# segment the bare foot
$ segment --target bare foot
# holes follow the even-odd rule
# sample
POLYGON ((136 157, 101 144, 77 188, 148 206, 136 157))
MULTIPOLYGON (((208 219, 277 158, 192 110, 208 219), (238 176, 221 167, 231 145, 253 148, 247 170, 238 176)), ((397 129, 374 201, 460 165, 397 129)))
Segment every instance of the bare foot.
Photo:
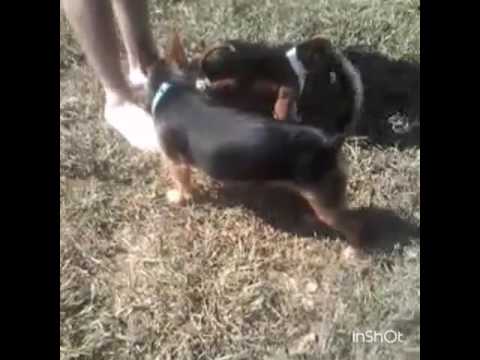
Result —
POLYGON ((157 133, 154 124, 152 116, 132 101, 118 98, 118 96, 112 95, 107 95, 107 97, 104 114, 107 123, 122 135, 132 146, 145 151, 159 151, 159 143, 157 133))

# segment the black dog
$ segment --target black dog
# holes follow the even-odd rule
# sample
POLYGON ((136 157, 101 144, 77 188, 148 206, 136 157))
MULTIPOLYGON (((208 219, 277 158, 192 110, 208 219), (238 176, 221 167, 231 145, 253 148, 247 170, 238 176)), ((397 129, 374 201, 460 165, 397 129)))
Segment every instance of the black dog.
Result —
POLYGON ((317 128, 283 122, 273 121, 269 118, 225 107, 210 106, 203 93, 196 89, 192 80, 184 70, 188 68, 185 54, 178 37, 174 33, 166 58, 150 70, 149 103, 157 131, 162 153, 174 183, 175 188, 167 192, 167 200, 172 203, 181 203, 192 198, 191 167, 198 168, 213 178, 222 181, 243 181, 269 183, 287 187, 297 192, 312 206, 319 220, 344 233, 353 245, 357 245, 355 225, 344 223, 340 215, 345 209, 346 176, 338 159, 343 138, 329 136, 317 128))
POLYGON ((363 89, 360 75, 348 59, 325 38, 318 36, 294 46, 290 44, 274 46, 258 43, 251 43, 239 40, 230 40, 209 49, 197 61, 201 80, 200 85, 207 90, 209 95, 227 106, 269 115, 274 108, 274 118, 281 120, 290 120, 317 127, 332 135, 349 135, 354 128, 361 113, 363 102, 363 89))

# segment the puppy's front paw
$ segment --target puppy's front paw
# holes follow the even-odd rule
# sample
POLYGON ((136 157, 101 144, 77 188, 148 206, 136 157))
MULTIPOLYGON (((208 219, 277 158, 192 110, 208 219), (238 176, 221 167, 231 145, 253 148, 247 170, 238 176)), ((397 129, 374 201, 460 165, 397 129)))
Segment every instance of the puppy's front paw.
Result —
POLYGON ((351 261, 359 258, 359 251, 351 246, 349 246, 343 250, 342 253, 342 258, 347 261, 351 261))
POLYGON ((188 193, 182 192, 176 189, 172 189, 166 192, 166 194, 167 202, 174 205, 182 205, 192 200, 192 195, 188 193))
POLYGON ((166 194, 167 202, 171 204, 176 204, 174 205, 182 204, 185 200, 182 194, 179 190, 173 189, 169 190, 168 190, 166 194))
POLYGON ((343 260, 347 262, 347 263, 359 265, 366 266, 368 267, 371 262, 372 259, 367 254, 364 250, 356 248, 351 246, 347 246, 342 252, 341 256, 343 260))

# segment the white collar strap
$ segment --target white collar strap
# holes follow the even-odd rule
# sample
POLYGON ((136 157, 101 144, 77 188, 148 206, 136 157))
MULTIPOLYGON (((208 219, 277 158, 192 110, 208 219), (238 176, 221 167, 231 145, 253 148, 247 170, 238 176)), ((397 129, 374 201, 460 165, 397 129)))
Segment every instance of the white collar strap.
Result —
POLYGON ((167 82, 163 82, 159 87, 154 96, 152 101, 151 108, 151 113, 154 114, 157 107, 159 103, 164 95, 172 85, 171 84, 167 82))
POLYGON ((297 54, 297 50, 296 47, 292 48, 286 52, 286 56, 292 68, 296 74, 299 82, 300 89, 300 93, 302 92, 307 74, 307 71, 304 66, 298 58, 297 54))

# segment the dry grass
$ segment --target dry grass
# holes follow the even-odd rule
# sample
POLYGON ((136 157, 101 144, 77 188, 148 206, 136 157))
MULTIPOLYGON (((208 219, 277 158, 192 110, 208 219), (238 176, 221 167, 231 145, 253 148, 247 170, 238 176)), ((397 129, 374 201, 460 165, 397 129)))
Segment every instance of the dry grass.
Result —
MULTIPOLYGON (((418 358, 419 340, 420 252, 418 242, 409 243, 404 247, 372 255, 367 262, 346 263, 338 256, 345 245, 335 235, 319 231, 304 221, 305 206, 290 195, 264 189, 220 188, 201 175, 196 177, 200 190, 198 203, 182 208, 168 207, 162 194, 156 193, 156 182, 164 189, 166 184, 158 158, 135 151, 105 126, 102 117, 102 94, 63 18, 61 24, 61 295, 61 359, 287 359, 291 358, 354 359, 391 359, 418 358), (379 331, 394 329, 404 333, 405 343, 354 344, 351 332, 369 329, 379 331)), ((181 29, 191 50, 202 39, 209 42, 228 37, 279 42, 299 39, 321 32, 341 46, 363 44, 390 56, 410 60, 419 60, 419 27, 418 0, 348 1, 344 0, 264 1, 243 0, 171 1, 152 1, 152 15, 159 46, 164 42, 163 31, 174 25, 181 29)), ((345 149, 350 165, 349 197, 356 206, 389 209, 403 219, 419 225, 420 153, 418 146, 404 149, 367 145, 351 140, 345 149)), ((372 218, 386 243, 404 242, 411 240, 402 230, 402 222, 386 212, 377 211, 372 218)))

